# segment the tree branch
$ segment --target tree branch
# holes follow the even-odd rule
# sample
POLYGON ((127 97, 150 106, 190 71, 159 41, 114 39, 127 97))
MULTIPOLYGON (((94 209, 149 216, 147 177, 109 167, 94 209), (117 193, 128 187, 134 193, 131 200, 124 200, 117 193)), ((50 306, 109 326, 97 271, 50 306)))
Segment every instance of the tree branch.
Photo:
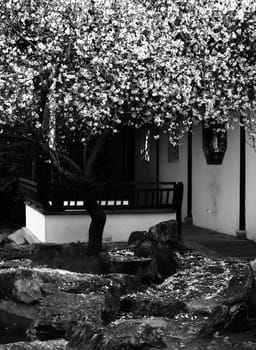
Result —
MULTIPOLYGON (((59 175, 64 178, 68 181, 77 183, 85 185, 89 185, 90 181, 81 173, 73 173, 61 165, 58 158, 57 152, 49 147, 48 144, 44 143, 43 141, 39 141, 39 145, 43 152, 50 158, 51 162, 52 165, 59 175)), ((68 158, 69 157, 65 158, 68 159, 68 158)))
POLYGON ((12 26, 12 29, 16 35, 20 37, 23 41, 35 48, 36 48, 36 46, 33 42, 28 39, 14 28, 12 26))
POLYGON ((71 159, 66 155, 61 152, 57 151, 58 157, 66 164, 75 171, 80 174, 83 174, 83 172, 80 166, 71 159))

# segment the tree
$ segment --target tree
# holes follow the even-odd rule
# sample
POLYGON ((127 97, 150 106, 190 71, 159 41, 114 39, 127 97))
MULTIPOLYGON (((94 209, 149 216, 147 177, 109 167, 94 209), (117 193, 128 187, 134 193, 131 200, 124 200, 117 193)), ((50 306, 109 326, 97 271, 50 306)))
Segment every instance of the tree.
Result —
POLYGON ((145 125, 153 125, 170 130, 170 142, 177 143, 185 132, 194 124, 203 120, 224 122, 228 125, 240 120, 249 128, 254 119, 248 111, 255 111, 255 21, 256 5, 253 0, 190 0, 126 0, 7 0, 0 8, 0 122, 3 137, 14 140, 25 139, 35 145, 36 149, 51 161, 58 174, 71 181, 83 184, 86 190, 86 201, 87 209, 92 218, 89 236, 89 252, 94 253, 100 252, 105 216, 95 200, 91 184, 93 165, 106 139, 123 125, 139 128, 145 125), (71 145, 80 142, 83 147, 84 158, 82 164, 75 162, 70 155, 71 145), (93 146, 88 153, 88 145, 93 142, 93 146))

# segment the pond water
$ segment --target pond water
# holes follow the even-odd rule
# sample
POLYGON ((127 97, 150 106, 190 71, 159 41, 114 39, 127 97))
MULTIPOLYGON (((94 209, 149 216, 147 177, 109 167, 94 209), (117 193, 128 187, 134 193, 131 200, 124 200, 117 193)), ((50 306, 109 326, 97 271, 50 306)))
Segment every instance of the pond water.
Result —
POLYGON ((27 341, 29 340, 25 332, 27 328, 31 325, 32 321, 32 320, 22 317, 18 316, 2 311, 0 311, 0 344, 5 344, 20 341, 27 341))
MULTIPOLYGON (((109 262, 107 258, 103 255, 99 256, 87 256, 87 245, 83 243, 72 243, 70 244, 65 244, 61 245, 55 244, 38 244, 32 254, 33 255, 28 257, 32 260, 32 266, 46 266, 52 268, 56 268, 68 270, 75 272, 84 273, 99 273, 101 274, 109 272, 109 262)), ((119 247, 118 244, 113 245, 109 244, 110 248, 107 250, 114 248, 115 246, 119 247)), ((103 252, 106 251, 107 247, 104 247, 103 252)))
POLYGON ((86 254, 87 253, 75 256, 66 255, 58 252, 51 252, 50 254, 48 253, 43 256, 41 255, 36 255, 32 257, 32 262, 31 266, 38 267, 43 266, 56 269, 62 269, 80 273, 104 273, 104 265, 101 259, 97 257, 92 257, 88 258, 86 254))

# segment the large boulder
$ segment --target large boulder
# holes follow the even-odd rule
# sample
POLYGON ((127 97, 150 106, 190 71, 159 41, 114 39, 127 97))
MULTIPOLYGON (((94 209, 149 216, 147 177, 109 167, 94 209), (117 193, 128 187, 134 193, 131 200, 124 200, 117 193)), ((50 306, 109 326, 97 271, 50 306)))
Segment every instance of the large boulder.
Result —
POLYGON ((255 284, 253 271, 248 266, 248 268, 238 272, 230 281, 228 287, 224 293, 224 296, 220 303, 214 309, 201 329, 198 334, 198 338, 204 338, 212 336, 215 333, 224 334, 228 332, 232 332, 243 331, 249 327, 248 308, 255 284))
POLYGON ((148 232, 151 237, 152 240, 156 242, 167 243, 178 243, 179 239, 179 237, 177 227, 177 221, 175 220, 170 220, 162 222, 161 222, 151 227, 148 232))
POLYGON ((151 248, 152 244, 151 235, 146 231, 135 231, 130 234, 128 241, 128 248, 134 252, 135 256, 142 257, 150 257, 151 255, 151 248))
POLYGON ((178 242, 177 235, 177 225, 175 220, 162 222, 150 228, 149 232, 143 231, 138 231, 132 232, 128 240, 128 247, 133 251, 135 256, 142 258, 151 258, 150 265, 141 276, 143 283, 159 283, 177 271, 178 264, 173 252, 173 246, 178 242))
POLYGON ((206 338, 211 336, 215 333, 222 334, 229 332, 237 332, 246 330, 249 326, 247 315, 247 305, 244 303, 234 304, 231 308, 225 305, 217 306, 214 311, 199 332, 198 335, 199 338, 206 338))
POLYGON ((30 269, 15 269, 8 269, 0 270, 0 294, 3 299, 10 299, 19 302, 30 304, 32 304, 40 301, 43 296, 42 291, 40 287, 43 283, 42 278, 34 271, 30 269))
POLYGON ((65 291, 75 293, 88 293, 97 291, 98 292, 106 290, 112 284, 111 280, 99 275, 89 274, 83 274, 62 270, 46 268, 7 268, 3 269, 0 269, 0 296, 4 299, 10 299, 19 302, 30 304, 34 304, 38 302, 43 298, 48 295, 56 293, 58 291, 65 291))
POLYGON ((33 339, 38 339, 43 340, 66 337, 69 332, 72 325, 77 323, 84 317, 95 327, 94 322, 98 327, 98 325, 102 326, 104 321, 107 321, 116 315, 119 310, 119 300, 115 298, 109 293, 74 294, 63 292, 59 292, 46 297, 42 302, 39 313, 28 331, 28 335, 33 339))
POLYGON ((107 328, 102 328, 94 329, 95 333, 91 332, 90 328, 88 332, 88 321, 85 317, 76 326, 69 342, 69 348, 75 350, 83 350, 81 349, 92 350, 98 349, 105 350, 120 350, 124 349, 128 350, 141 349, 163 349, 167 347, 163 339, 163 331, 167 326, 167 322, 162 319, 146 319, 120 320, 113 323, 107 328))
POLYGON ((133 231, 130 235, 128 239, 128 246, 132 246, 130 245, 135 244, 139 241, 143 241, 150 240, 150 236, 148 232, 146 231, 133 231))
POLYGON ((178 263, 175 257, 174 256, 172 248, 166 243, 167 244, 158 243, 154 243, 152 246, 151 259, 152 259, 151 263, 151 267, 154 275, 154 281, 160 283, 166 278, 170 276, 176 272, 178 267, 178 263))

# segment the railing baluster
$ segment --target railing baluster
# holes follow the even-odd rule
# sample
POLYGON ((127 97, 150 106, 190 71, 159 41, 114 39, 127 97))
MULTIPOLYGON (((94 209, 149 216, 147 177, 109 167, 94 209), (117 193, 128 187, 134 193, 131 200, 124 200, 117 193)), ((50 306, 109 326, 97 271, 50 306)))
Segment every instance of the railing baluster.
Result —
POLYGON ((169 197, 170 191, 171 190, 167 189, 166 200, 166 206, 168 206, 169 202, 169 197))
POLYGON ((139 201, 140 195, 140 191, 139 188, 136 192, 136 206, 139 207, 139 201))
POLYGON ((159 205, 162 206, 163 202, 162 204, 163 200, 163 189, 159 189, 160 196, 160 200, 159 205))
POLYGON ((153 188, 151 191, 151 206, 153 207, 154 206, 155 192, 153 188))
POLYGON ((148 196, 148 191, 149 190, 145 189, 144 202, 145 208, 147 208, 148 196))

